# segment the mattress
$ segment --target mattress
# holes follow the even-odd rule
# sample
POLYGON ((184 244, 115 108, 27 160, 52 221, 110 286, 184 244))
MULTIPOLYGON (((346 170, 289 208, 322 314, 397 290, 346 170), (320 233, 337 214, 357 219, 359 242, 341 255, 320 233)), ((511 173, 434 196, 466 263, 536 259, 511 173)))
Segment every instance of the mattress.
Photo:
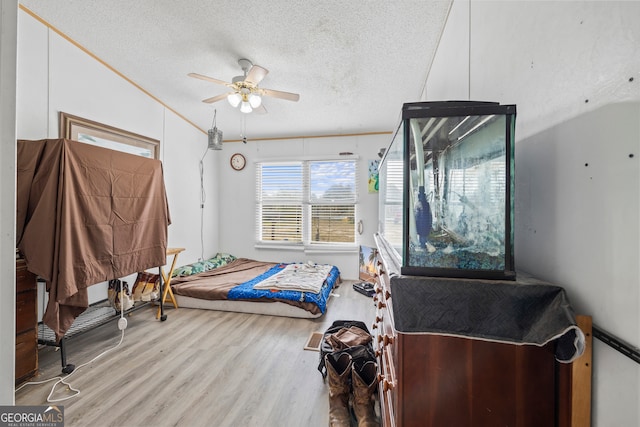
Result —
POLYGON ((320 317, 324 314, 320 312, 315 313, 284 303, 276 301, 270 303, 238 300, 208 300, 179 295, 175 295, 175 297, 179 308, 191 308, 233 312, 255 314, 289 317, 300 318, 316 318, 320 317))
POLYGON ((291 268, 295 264, 265 262, 243 258, 239 258, 217 268, 184 277, 172 278, 171 287, 180 307, 207 309, 308 318, 321 317, 326 311, 328 299, 332 289, 339 281, 339 270, 334 266, 308 264, 296 264, 304 268, 291 268), (299 291, 292 286, 296 277, 302 271, 304 272, 299 291), (278 289, 278 284, 285 284, 286 288, 278 289), (314 268, 318 272, 312 277, 314 268), (317 288, 317 292, 308 290, 317 288), (313 285, 314 279, 318 284, 313 285), (264 288, 260 288, 261 282, 264 288), (264 283, 268 284, 265 288, 264 283))

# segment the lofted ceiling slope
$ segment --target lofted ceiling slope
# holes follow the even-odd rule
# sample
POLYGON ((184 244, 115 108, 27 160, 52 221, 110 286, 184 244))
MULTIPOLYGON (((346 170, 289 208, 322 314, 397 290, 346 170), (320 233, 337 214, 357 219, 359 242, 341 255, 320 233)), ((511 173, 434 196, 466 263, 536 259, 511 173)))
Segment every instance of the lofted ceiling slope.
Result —
POLYGON ((224 101, 206 105, 202 100, 226 92, 225 86, 187 77, 188 73, 194 72, 227 81, 242 73, 237 59, 245 58, 270 70, 259 87, 300 93, 299 102, 264 97, 267 114, 250 114, 246 116, 246 133, 249 139, 328 135, 393 131, 398 122, 402 103, 418 101, 451 5, 451 0, 351 1, 323 0, 312 2, 229 0, 208 1, 204 0, 21 0, 21 4, 204 131, 211 127, 214 110, 217 110, 217 126, 224 131, 225 140, 240 139, 242 113, 224 101))

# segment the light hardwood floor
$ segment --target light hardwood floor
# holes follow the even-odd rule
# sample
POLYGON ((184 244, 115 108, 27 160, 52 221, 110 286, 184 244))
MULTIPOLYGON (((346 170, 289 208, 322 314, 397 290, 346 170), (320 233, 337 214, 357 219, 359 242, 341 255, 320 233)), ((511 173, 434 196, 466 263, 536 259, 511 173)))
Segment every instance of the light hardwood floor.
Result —
MULTIPOLYGON (((319 352, 302 350, 311 332, 322 332, 335 320, 351 319, 364 321, 370 328, 376 315, 372 299, 353 291, 352 281, 344 281, 334 292, 340 296, 330 298, 327 313, 319 319, 302 319, 191 309, 167 309, 168 319, 164 322, 156 321, 154 309, 146 308, 129 315, 124 340, 119 347, 72 374, 68 380, 81 394, 69 400, 56 404, 64 406, 66 427, 85 426, 194 426, 293 426, 328 426, 328 388, 318 370, 319 352)), ((121 334, 114 321, 72 339, 67 342, 67 362, 79 366, 119 342, 121 334)), ((48 405, 47 398, 53 383, 29 385, 16 392, 16 405, 48 405)), ((43 347, 39 353, 40 372, 34 381, 50 378, 60 374, 60 355, 51 347, 43 347)), ((69 394, 65 386, 59 384, 54 399, 69 394)))

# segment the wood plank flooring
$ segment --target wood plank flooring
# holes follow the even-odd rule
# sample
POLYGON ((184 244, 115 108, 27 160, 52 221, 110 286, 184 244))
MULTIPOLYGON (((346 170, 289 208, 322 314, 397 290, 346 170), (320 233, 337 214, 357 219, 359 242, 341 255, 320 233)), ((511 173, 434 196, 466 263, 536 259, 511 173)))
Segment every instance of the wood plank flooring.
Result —
MULTIPOLYGON (((328 426, 328 388, 317 369, 319 352, 302 350, 310 334, 315 331, 322 332, 336 319, 362 320, 370 327, 376 314, 371 299, 354 291, 351 281, 344 281, 334 292, 340 296, 330 298, 327 313, 319 319, 301 319, 193 309, 167 309, 168 319, 164 322, 155 320, 155 309, 141 309, 128 317, 128 325, 121 345, 88 365, 76 370, 67 380, 82 394, 58 404, 64 406, 66 427, 85 426, 155 426, 216 426, 328 426)), ((89 361, 102 352, 118 344, 122 335, 114 321, 70 340, 67 344, 67 362, 78 366, 89 361)), ((52 383, 38 385, 28 385, 16 392, 16 405, 48 405, 47 399, 52 383)), ((33 381, 45 380, 60 374, 60 354, 51 347, 42 347, 39 353, 40 373, 33 381)), ((58 385, 53 400, 70 394, 65 385, 58 385)))

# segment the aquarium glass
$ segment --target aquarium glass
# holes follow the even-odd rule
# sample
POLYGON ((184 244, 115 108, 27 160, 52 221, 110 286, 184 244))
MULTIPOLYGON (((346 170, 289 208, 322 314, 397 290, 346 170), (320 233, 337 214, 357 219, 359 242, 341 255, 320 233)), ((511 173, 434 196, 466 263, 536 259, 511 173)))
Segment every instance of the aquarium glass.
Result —
POLYGON ((398 253, 402 253, 402 249, 404 240, 403 219, 404 177, 404 127, 402 122, 395 134, 391 144, 386 150, 380 163, 379 170, 379 223, 378 230, 393 247, 398 253))
MULTIPOLYGON (((447 276, 500 278, 513 275, 513 183, 511 178, 513 170, 513 129, 515 105, 512 112, 494 104, 480 105, 472 103, 452 108, 408 108, 403 128, 405 172, 404 176, 403 223, 403 273, 447 276)), ((384 234, 388 241, 395 242, 388 232, 384 234)), ((381 185, 391 185, 389 179, 381 185)), ((417 106, 431 105, 423 102, 417 106)))

